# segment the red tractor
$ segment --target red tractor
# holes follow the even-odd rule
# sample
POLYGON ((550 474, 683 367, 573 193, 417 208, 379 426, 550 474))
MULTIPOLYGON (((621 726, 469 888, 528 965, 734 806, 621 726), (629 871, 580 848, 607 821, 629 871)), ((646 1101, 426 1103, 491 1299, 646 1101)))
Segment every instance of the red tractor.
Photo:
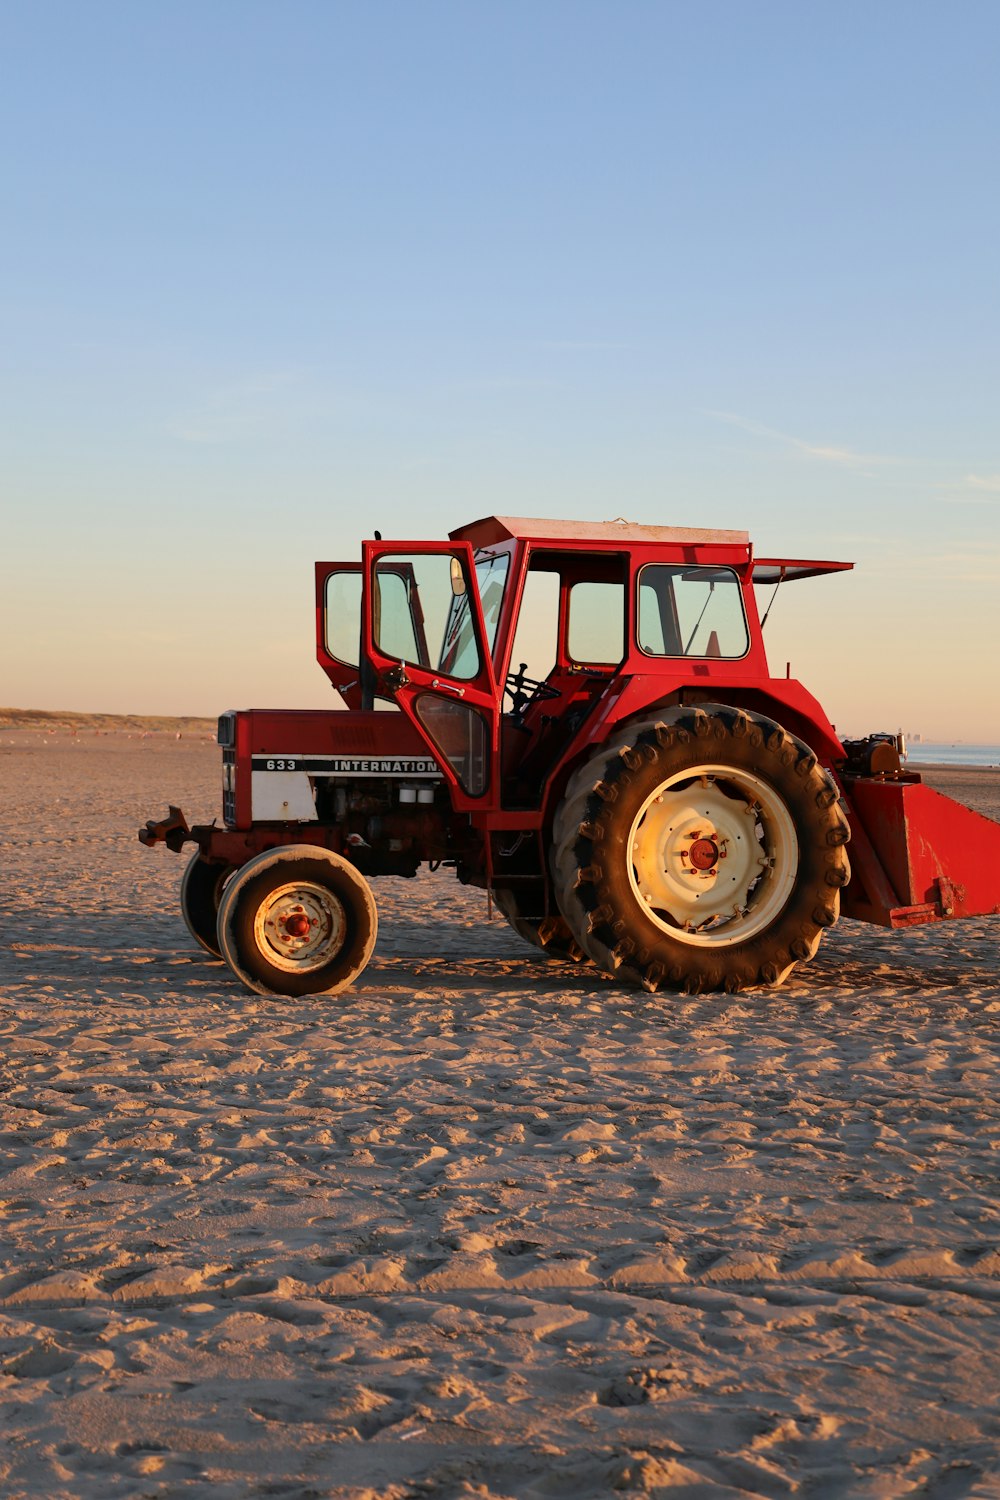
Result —
POLYGON ((139 833, 145 844, 197 845, 180 888, 184 920, 203 949, 222 957, 251 991, 284 995, 335 993, 359 976, 374 949, 378 917, 368 878, 452 865, 460 882, 486 889, 516 933, 549 955, 594 963, 629 984, 694 992, 779 984, 797 963, 809 959, 839 914, 896 927, 1000 911, 1000 826, 933 792, 904 767, 892 735, 842 743, 817 701, 798 681, 768 672, 754 586, 837 572, 852 564, 756 557, 744 532, 490 517, 455 530, 448 542, 369 541, 360 561, 316 564, 317 656, 348 711, 241 711, 222 714, 223 823, 189 828, 179 808, 139 833))

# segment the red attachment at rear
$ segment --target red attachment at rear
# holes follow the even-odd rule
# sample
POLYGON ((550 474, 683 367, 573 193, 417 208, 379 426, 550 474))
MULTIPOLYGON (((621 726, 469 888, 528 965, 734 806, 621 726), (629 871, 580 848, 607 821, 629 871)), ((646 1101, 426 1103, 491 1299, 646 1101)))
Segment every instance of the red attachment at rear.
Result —
POLYGON ((937 920, 1000 913, 1000 825, 920 783, 858 779, 845 782, 852 827, 852 881, 842 897, 842 914, 891 927, 916 925, 937 920))

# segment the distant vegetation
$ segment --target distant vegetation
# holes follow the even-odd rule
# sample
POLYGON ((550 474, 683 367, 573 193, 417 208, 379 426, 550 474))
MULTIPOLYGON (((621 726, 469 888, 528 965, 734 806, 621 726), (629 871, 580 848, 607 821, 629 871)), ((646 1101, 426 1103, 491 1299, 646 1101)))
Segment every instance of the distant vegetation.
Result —
POLYGON ((217 721, 213 718, 186 716, 179 717, 57 711, 0 707, 0 729, 73 730, 140 732, 166 732, 194 734, 214 733, 217 721))

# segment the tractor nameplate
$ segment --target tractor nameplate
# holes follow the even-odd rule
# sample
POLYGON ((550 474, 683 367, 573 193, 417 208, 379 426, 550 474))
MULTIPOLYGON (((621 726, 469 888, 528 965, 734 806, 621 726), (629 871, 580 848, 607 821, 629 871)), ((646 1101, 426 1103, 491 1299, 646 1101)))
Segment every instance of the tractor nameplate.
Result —
POLYGON ((304 771, 312 776, 357 777, 371 777, 392 776, 441 778, 440 766, 433 758, 411 756, 389 757, 363 757, 311 755, 253 755, 251 769, 255 772, 273 772, 304 771))

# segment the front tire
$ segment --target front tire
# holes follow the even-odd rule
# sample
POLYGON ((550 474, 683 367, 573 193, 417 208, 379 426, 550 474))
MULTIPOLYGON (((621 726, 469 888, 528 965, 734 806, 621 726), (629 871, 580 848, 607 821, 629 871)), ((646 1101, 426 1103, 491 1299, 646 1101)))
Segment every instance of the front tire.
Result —
POLYGON ((850 834, 835 786, 810 749, 771 720, 720 704, 668 711, 659 721, 636 724, 627 741, 602 748, 573 775, 555 822, 553 870, 557 901, 575 938, 604 970, 653 991, 664 987, 693 993, 780 984, 796 964, 814 956, 823 931, 838 919, 840 891, 851 875, 845 846, 850 834))
POLYGON ((351 984, 367 965, 375 944, 378 924, 376 905, 370 887, 353 865, 333 852, 306 845, 289 845, 259 854, 238 871, 224 891, 218 914, 217 933, 222 956, 245 987, 259 994, 290 996, 337 993, 351 984))
POLYGON ((203 950, 214 958, 221 957, 217 934, 217 919, 223 888, 233 869, 230 865, 207 862, 198 851, 189 862, 182 878, 180 893, 181 912, 188 931, 203 950))

